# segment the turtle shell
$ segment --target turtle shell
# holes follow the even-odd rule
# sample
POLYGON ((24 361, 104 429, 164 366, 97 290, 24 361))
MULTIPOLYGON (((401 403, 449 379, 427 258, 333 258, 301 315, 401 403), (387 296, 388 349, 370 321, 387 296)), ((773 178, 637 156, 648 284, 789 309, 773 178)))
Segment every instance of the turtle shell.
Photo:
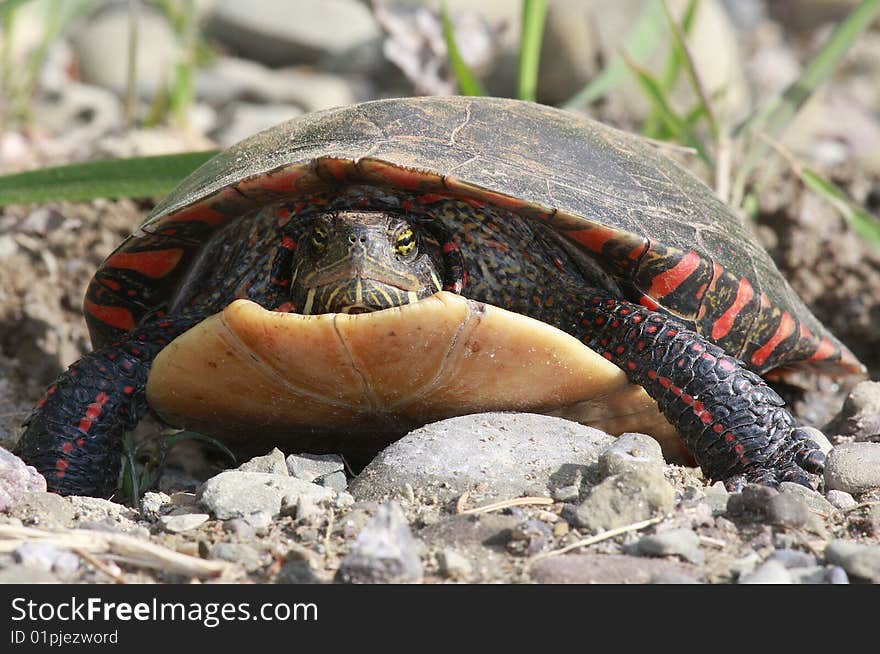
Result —
POLYGON ((798 363, 816 365, 835 375, 863 371, 863 367, 819 322, 800 301, 746 227, 703 183, 640 139, 578 115, 533 103, 493 98, 433 97, 381 100, 306 115, 253 136, 206 162, 159 204, 139 229, 124 241, 95 274, 83 305, 95 346, 115 340, 156 309, 174 312, 206 243, 225 226, 269 204, 309 197, 339 188, 380 187, 417 197, 420 202, 451 198, 498 205, 532 219, 544 221, 595 258, 610 275, 625 276, 638 261, 638 274, 631 280, 633 299, 677 316, 758 372, 798 363))

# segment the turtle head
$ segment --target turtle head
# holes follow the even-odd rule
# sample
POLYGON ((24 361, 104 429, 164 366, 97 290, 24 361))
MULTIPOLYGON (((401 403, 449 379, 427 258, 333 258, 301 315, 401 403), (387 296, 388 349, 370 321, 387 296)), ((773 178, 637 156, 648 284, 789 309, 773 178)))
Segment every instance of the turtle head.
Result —
POLYGON ((415 302, 442 290, 443 264, 441 245, 430 234, 402 215, 384 211, 340 211, 320 215, 310 223, 299 240, 292 262, 291 300, 302 314, 341 313, 364 313, 415 302))

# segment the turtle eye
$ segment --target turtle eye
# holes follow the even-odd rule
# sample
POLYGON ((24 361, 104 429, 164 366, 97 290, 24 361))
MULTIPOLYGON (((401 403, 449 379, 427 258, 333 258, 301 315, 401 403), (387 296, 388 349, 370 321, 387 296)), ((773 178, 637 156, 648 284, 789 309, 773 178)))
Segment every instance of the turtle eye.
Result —
POLYGON ((323 250, 328 240, 328 234, 325 228, 321 225, 317 225, 312 229, 311 242, 315 249, 319 251, 323 250))
POLYGON ((408 257, 415 251, 416 245, 416 235, 410 227, 404 227, 398 231, 395 237, 395 250, 397 254, 404 257, 408 257))

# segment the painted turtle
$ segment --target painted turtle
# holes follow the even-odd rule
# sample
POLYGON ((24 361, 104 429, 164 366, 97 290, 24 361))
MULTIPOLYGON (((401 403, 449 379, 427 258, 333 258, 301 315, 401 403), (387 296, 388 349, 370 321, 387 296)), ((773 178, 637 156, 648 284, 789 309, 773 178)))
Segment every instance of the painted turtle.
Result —
MULTIPOLYGON (((46 476, 51 489, 62 493, 109 494, 117 483, 122 435, 152 407, 169 419, 223 432, 227 423, 254 432, 295 429, 311 435, 345 422, 346 430, 370 413, 349 397, 351 388, 396 425, 487 408, 523 408, 518 394, 536 391, 542 410, 550 380, 590 366, 585 360, 559 366, 539 383, 532 375, 559 351, 534 323, 535 319, 564 332, 562 339, 592 347, 592 360, 614 363, 613 373, 645 388, 707 475, 731 486, 792 480, 810 486, 825 458, 758 374, 802 363, 840 375, 864 371, 860 363, 810 314, 739 220, 700 181, 638 139, 585 118, 535 104, 503 99, 450 97, 382 100, 311 114, 260 133, 210 160, 180 184, 96 271, 83 305, 95 349, 52 384, 29 418, 17 452, 46 476), (459 364, 483 349, 483 364, 497 355, 493 348, 505 333, 521 336, 493 373, 481 376, 459 364), (443 375, 449 392, 404 416, 400 407, 443 375), (281 387, 299 386, 300 418, 284 423, 291 406, 273 411, 281 387), (486 393, 509 373, 515 380, 486 405, 466 401, 486 393), (462 336, 474 319, 491 327, 474 338, 462 336), (438 341, 426 338, 431 330, 451 332, 438 341), (416 366, 434 357, 442 369, 416 366), (449 353, 464 342, 461 356, 449 353)), ((585 372, 571 384, 587 384, 593 373, 585 372)))

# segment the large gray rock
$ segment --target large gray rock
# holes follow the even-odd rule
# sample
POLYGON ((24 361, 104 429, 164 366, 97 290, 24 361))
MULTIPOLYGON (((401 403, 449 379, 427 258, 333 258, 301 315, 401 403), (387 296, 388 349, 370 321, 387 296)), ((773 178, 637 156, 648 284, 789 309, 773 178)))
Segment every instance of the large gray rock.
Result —
POLYGON ((840 444, 831 451, 826 462, 825 475, 825 481, 828 489, 840 490, 854 494, 862 493, 880 487, 880 443, 860 442, 840 444))
POLYGON ((0 513, 12 509, 27 492, 45 492, 47 487, 45 478, 32 466, 26 465, 21 459, 4 448, 0 447, 0 513))
POLYGON ((597 460, 600 451, 613 442, 613 438, 602 432, 564 419, 527 413, 485 413, 452 418, 431 424, 413 431, 381 452, 350 485, 350 491, 358 500, 380 500, 402 496, 407 485, 418 491, 430 491, 448 499, 469 492, 485 498, 515 497, 525 494, 539 494, 549 496, 553 488, 569 485, 578 471, 582 473, 597 460))
POLYGON ((394 501, 380 506, 374 518, 363 528, 337 571, 335 581, 342 583, 416 583, 422 581, 423 569, 418 550, 418 545, 413 537, 401 507, 394 501))
POLYGON ((299 497, 306 495, 321 499, 331 499, 333 493, 328 489, 294 478, 266 473, 232 471, 223 472, 205 482, 199 490, 198 497, 200 503, 220 520, 247 516, 257 513, 266 513, 272 516, 279 515, 283 506, 295 507, 299 497))

